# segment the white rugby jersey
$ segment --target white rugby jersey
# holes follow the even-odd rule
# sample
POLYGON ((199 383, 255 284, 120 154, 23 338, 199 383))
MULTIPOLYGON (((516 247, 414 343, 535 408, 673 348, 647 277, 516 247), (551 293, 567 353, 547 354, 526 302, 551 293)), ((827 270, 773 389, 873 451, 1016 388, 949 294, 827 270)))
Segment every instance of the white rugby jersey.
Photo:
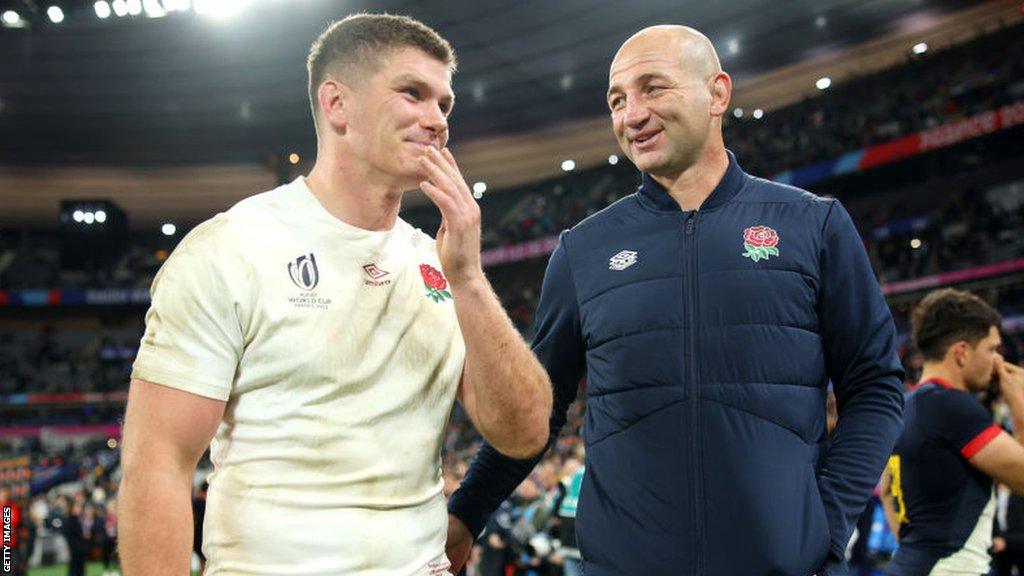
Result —
POLYGON ((298 575, 446 575, 444 552, 447 519, 440 460, 442 436, 463 370, 465 351, 449 288, 441 273, 433 239, 399 219, 390 232, 367 231, 343 223, 325 211, 302 179, 247 199, 197 227, 184 238, 157 275, 133 377, 228 402, 210 450, 215 469, 208 492, 203 549, 208 559, 207 574, 298 575))

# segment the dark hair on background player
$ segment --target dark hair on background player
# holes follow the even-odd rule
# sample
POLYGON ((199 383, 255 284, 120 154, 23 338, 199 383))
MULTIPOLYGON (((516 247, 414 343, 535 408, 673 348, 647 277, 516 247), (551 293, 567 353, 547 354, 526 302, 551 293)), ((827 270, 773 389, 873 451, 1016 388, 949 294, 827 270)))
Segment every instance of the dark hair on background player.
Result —
POLYGON ((954 343, 962 340, 973 346, 980 340, 988 335, 992 326, 1000 327, 1002 317, 993 307, 977 296, 969 292, 948 288, 935 291, 927 295, 913 311, 911 319, 913 341, 926 361, 941 361, 949 347, 954 343))
POLYGON ((452 73, 456 67, 456 57, 450 44, 430 27, 412 18, 398 15, 361 13, 352 15, 330 24, 322 34, 312 43, 307 60, 308 82, 308 94, 316 127, 319 132, 317 92, 321 83, 329 77, 347 85, 379 70, 388 51, 397 48, 410 47, 419 49, 446 65, 452 73))

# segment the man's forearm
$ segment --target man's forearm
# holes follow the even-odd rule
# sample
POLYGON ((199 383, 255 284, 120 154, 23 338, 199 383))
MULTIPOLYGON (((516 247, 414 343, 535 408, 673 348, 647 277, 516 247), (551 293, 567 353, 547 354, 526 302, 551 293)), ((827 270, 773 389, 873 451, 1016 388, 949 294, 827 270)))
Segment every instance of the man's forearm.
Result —
POLYGON ((1024 444, 1024 402, 1018 401, 1008 401, 1007 404, 1012 418, 1014 437, 1018 443, 1024 444))
POLYGON ((864 509, 865 504, 884 469, 886 460, 890 454, 902 428, 902 393, 900 381, 894 376, 888 376, 862 385, 860 391, 841 402, 842 410, 827 454, 821 466, 818 479, 829 522, 832 542, 832 553, 837 558, 842 558, 857 518, 864 509))
POLYGON ((463 399, 474 404, 469 410, 477 415, 477 425, 487 441, 502 453, 515 458, 527 458, 543 450, 549 438, 548 419, 552 409, 552 393, 550 381, 545 371, 513 325, 484 276, 477 280, 452 287, 456 311, 466 347, 465 386, 470 387, 463 399))
POLYGON ((124 474, 118 497, 119 527, 119 553, 125 576, 179 576, 189 573, 193 538, 193 527, 191 503, 191 471, 183 474, 179 471, 163 472, 150 470, 124 474))

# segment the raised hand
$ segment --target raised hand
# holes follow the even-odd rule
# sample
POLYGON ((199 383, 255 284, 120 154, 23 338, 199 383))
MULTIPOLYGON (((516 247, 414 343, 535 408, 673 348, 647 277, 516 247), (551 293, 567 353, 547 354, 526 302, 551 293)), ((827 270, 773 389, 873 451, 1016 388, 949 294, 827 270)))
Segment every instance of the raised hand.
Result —
POLYGON ((428 146, 425 155, 419 160, 427 179, 420 183, 420 188, 439 209, 442 216, 442 222, 436 238, 438 255, 446 278, 455 287, 483 277, 480 255, 480 209, 458 167, 453 156, 447 148, 440 151, 428 146))
POLYGON ((1012 405, 1024 406, 1024 369, 1005 361, 1001 356, 996 359, 996 368, 1002 395, 1006 401, 1012 405))

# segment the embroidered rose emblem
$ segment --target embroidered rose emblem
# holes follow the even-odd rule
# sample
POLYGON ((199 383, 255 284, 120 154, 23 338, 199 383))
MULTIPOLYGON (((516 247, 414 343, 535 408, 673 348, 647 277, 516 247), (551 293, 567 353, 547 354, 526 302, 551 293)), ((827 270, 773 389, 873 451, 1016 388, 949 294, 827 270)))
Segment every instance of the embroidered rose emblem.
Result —
POLYGON ((775 230, 766 226, 754 226, 744 230, 744 242, 752 245, 756 247, 773 247, 777 245, 779 239, 775 230))
POLYGON ((419 267, 427 291, 426 295, 436 302, 440 302, 446 299, 452 298, 452 294, 446 289, 448 285, 446 280, 441 272, 427 264, 420 264, 419 267))
POLYGON ((771 256, 779 256, 779 249, 776 247, 779 241, 779 236, 775 230, 766 226, 760 225, 747 228, 744 230, 743 239, 743 243, 746 250, 742 255, 749 258, 756 263, 761 259, 767 259, 771 256))

